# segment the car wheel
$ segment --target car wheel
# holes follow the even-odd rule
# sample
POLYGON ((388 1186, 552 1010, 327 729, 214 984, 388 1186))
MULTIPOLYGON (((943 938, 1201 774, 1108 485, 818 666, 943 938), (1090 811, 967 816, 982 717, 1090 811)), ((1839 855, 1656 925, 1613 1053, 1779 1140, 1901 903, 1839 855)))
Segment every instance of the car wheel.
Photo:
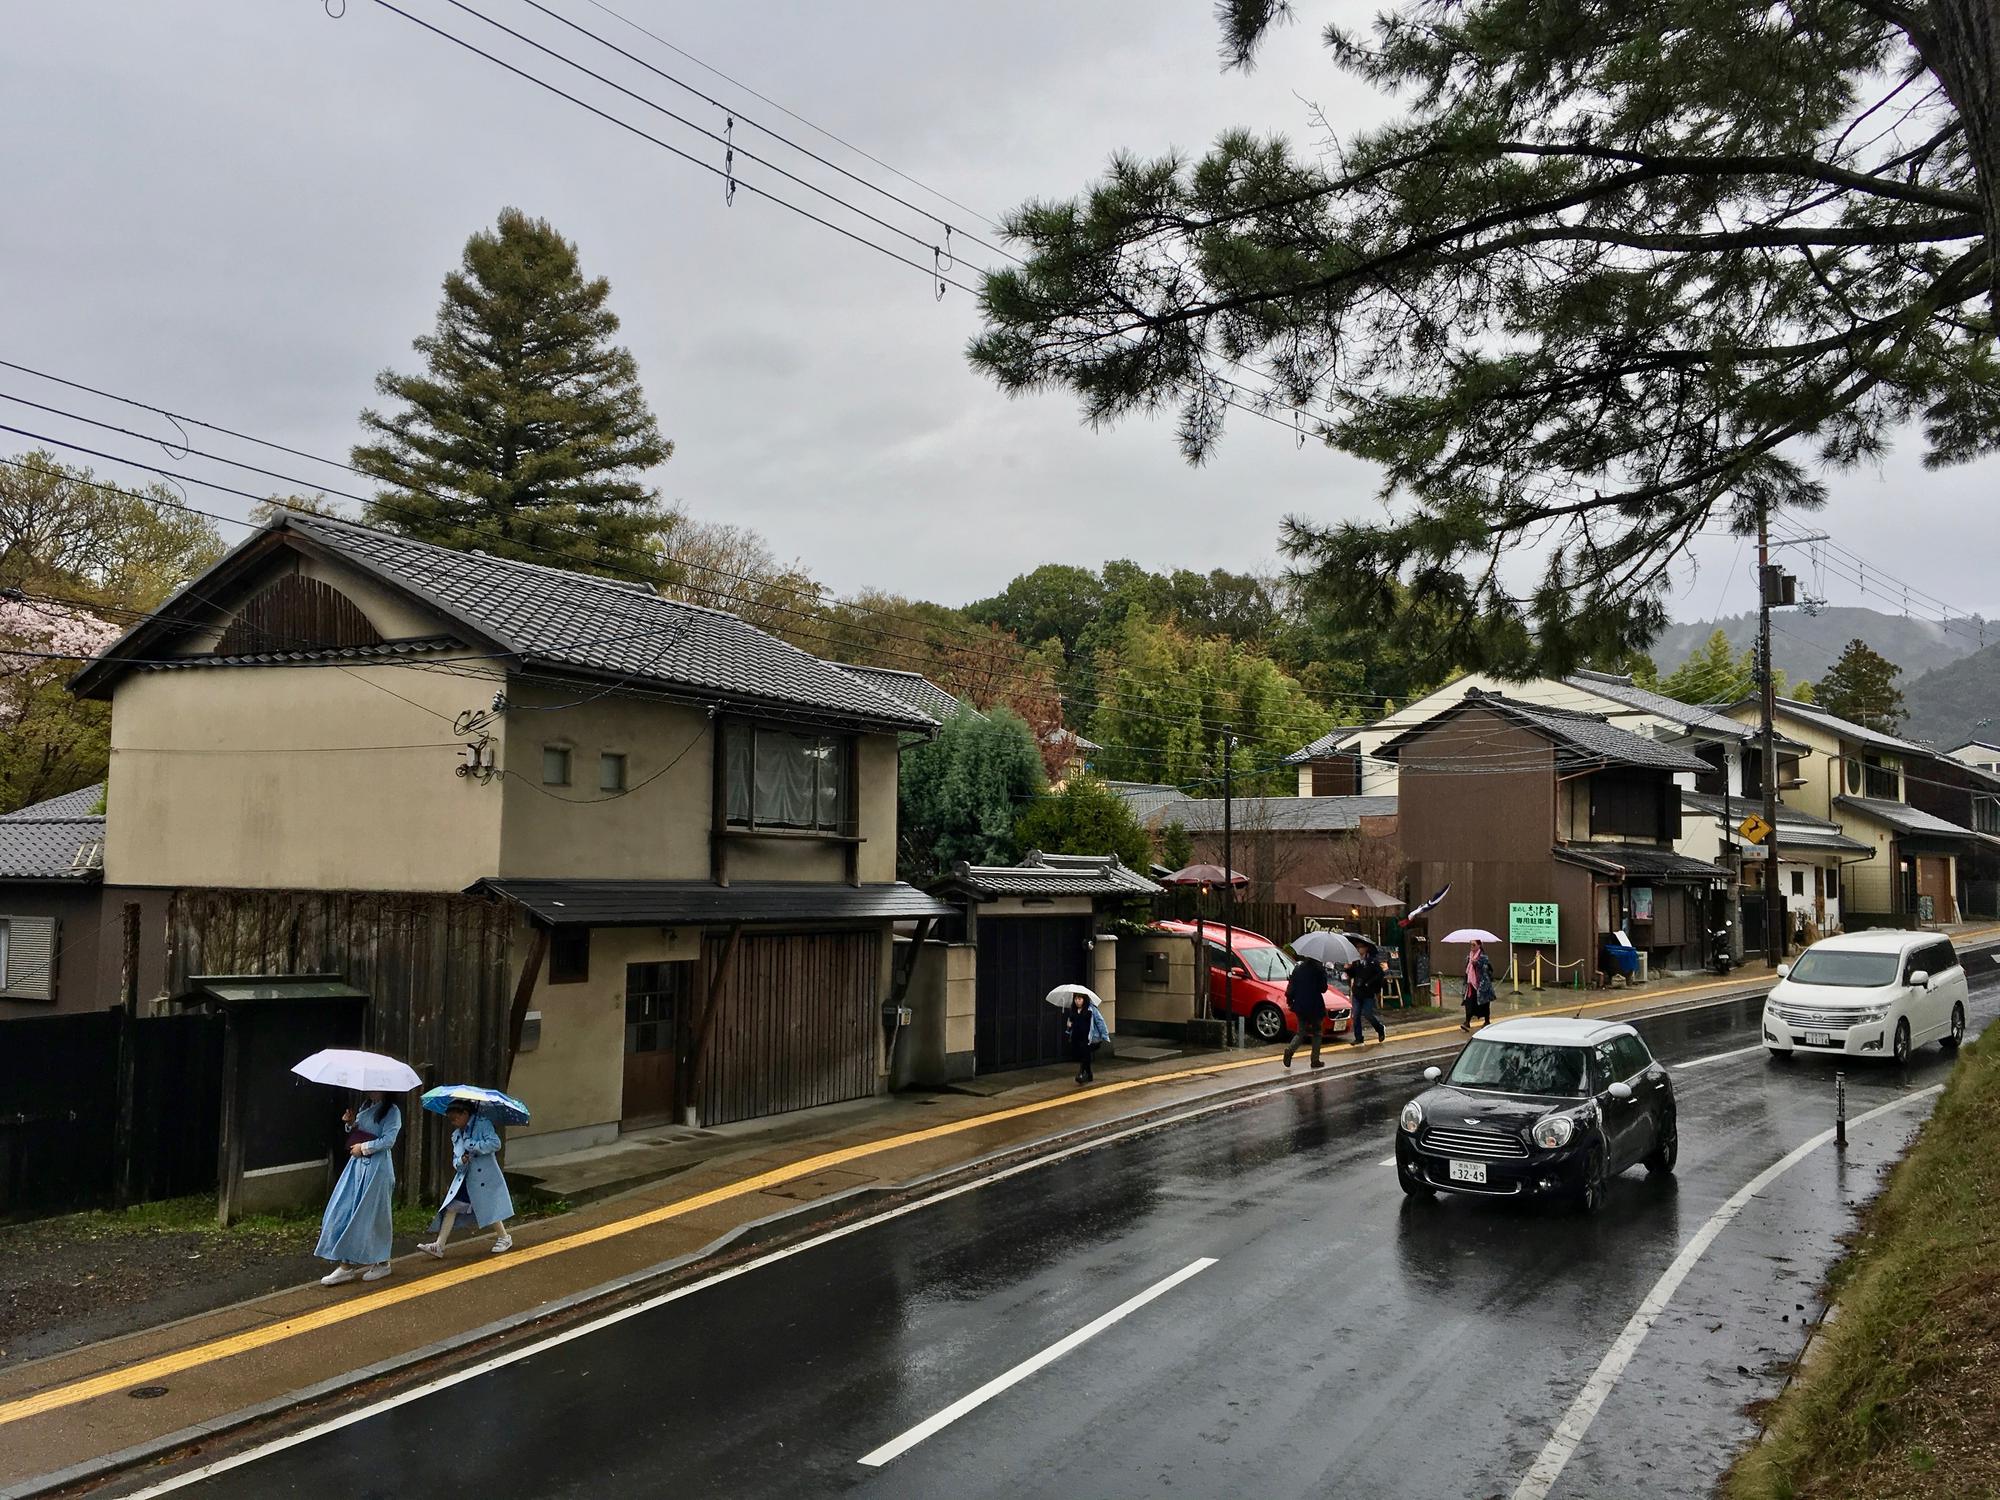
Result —
POLYGON ((1593 1153, 1586 1163, 1582 1185, 1578 1198, 1578 1207, 1585 1216, 1594 1215, 1602 1208, 1606 1191, 1603 1159, 1601 1153, 1593 1153))
POLYGON ((1911 1030, 1907 1019, 1898 1021, 1893 1040, 1893 1054, 1895 1062, 1899 1064, 1907 1064, 1910 1059, 1912 1049, 1911 1038, 1911 1030))
POLYGON ((1962 1004, 1954 1003, 1949 1034, 1939 1042, 1945 1052, 1955 1052, 1963 1041, 1966 1024, 1965 1012, 1962 1004))
POLYGON ((1249 1019, 1251 1029, 1261 1042, 1270 1043, 1280 1040, 1285 1034, 1286 1030, 1283 1014, 1276 1006, 1268 1002, 1260 1002, 1252 1010, 1249 1019))
POLYGON ((1669 1110, 1664 1117, 1654 1151, 1644 1159, 1644 1165, 1649 1173, 1657 1175, 1671 1174, 1675 1169, 1678 1149, 1676 1112, 1669 1110))

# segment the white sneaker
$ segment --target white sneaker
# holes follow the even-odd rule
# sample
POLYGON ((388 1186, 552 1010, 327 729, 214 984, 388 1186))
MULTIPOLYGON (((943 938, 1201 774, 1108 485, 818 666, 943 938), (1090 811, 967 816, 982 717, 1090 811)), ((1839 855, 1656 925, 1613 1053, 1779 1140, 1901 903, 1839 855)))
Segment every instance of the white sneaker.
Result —
POLYGON ((420 1251, 440 1260, 444 1259, 444 1250, 437 1241, 421 1243, 417 1247, 420 1251))
POLYGON ((512 1248, 513 1242, 511 1235, 502 1235, 494 1244, 491 1249, 491 1253, 496 1254, 504 1253, 512 1248))
POLYGON ((359 1278, 363 1274, 358 1268, 342 1265, 320 1279, 323 1286, 336 1286, 359 1278))
POLYGON ((385 1279, 391 1274, 391 1266, 386 1262, 367 1269, 360 1278, 365 1282, 373 1282, 385 1279))

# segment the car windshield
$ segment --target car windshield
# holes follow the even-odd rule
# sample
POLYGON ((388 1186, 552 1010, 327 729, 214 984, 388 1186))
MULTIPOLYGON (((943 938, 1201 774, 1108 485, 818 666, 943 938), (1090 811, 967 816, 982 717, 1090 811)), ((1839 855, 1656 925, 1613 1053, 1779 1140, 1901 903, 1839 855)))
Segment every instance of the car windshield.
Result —
POLYGON ((1873 988, 1895 983, 1899 969, 1900 956, 1892 952, 1861 952, 1819 948, 1809 950, 1799 957, 1787 977, 1795 983, 1831 987, 1873 988))
POLYGON ((1255 977, 1268 981, 1284 981, 1296 965, 1282 950, 1274 947, 1247 947, 1239 948, 1239 959, 1255 977))
POLYGON ((1467 1043, 1446 1080, 1454 1085, 1542 1096, 1579 1097, 1585 1093, 1586 1055, 1583 1048, 1492 1040, 1481 1037, 1467 1043))

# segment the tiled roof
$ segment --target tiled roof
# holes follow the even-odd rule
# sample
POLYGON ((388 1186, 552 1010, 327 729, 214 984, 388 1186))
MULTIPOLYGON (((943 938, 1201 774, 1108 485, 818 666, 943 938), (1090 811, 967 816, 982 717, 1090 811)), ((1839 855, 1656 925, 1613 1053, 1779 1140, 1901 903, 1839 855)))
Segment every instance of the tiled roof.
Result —
MULTIPOLYGON (((1296 796, 1242 797, 1231 799, 1231 821, 1236 832, 1250 834, 1268 831, 1335 832, 1357 829, 1362 818, 1395 816, 1399 807, 1397 796, 1372 796, 1300 797, 1296 796)), ((1218 798, 1184 799, 1156 817, 1156 821, 1178 821, 1191 832, 1221 832, 1224 823, 1223 800, 1218 798)))
POLYGON ((1659 846, 1601 843, 1585 843, 1557 846, 1553 852, 1558 859, 1592 868, 1621 871, 1627 878, 1727 880, 1730 873, 1719 867, 1659 846))
MULTIPOLYGON (((1860 854, 1873 853, 1872 846, 1846 836, 1838 824, 1780 805, 1777 823, 1779 848, 1786 848, 1860 854)), ((1682 791, 1682 803, 1685 810, 1697 815, 1729 819, 1730 825, 1728 836, 1731 842, 1751 847, 1735 831, 1736 825, 1752 813, 1761 814, 1761 801, 1741 797, 1725 798, 1719 795, 1682 791)))
POLYGON ((1835 805, 1864 815, 1905 834, 1968 842, 2000 843, 2000 841, 1903 803, 1881 799, 1842 796, 1835 799, 1835 805))
POLYGON ((1672 771, 1703 771, 1711 768, 1690 751, 1672 746, 1612 725, 1599 716, 1524 702, 1473 688, 1459 703, 1446 707, 1430 719, 1403 732, 1374 752, 1379 758, 1396 760, 1405 747, 1456 715, 1472 709, 1487 709, 1548 740, 1556 748, 1558 764, 1566 769, 1613 765, 1672 771))
POLYGON ((1170 807, 1190 800, 1178 789, 1170 785, 1112 781, 1105 784, 1107 788, 1123 800, 1135 818, 1142 824, 1147 824, 1157 814, 1170 807))
POLYGON ((1840 738, 1881 749, 1930 758, 1938 754, 1935 750, 1911 741, 1877 731, 1833 714, 1817 706, 1786 698, 1779 698, 1775 700, 1777 715, 1811 725, 1840 738))
POLYGON ((1752 726, 1732 718, 1714 707, 1689 704, 1636 684, 1629 676, 1580 670, 1563 679, 1569 686, 1671 722, 1687 726, 1691 731, 1744 742, 1755 737, 1759 731, 1752 726))
POLYGON ((0 880, 26 880, 89 881, 101 878, 105 821, 103 817, 29 818, 16 816, 0 820, 0 880))
POLYGON ((1162 894, 1162 888, 1147 877, 1123 865, 1116 855, 1092 856, 1055 855, 1030 852, 1017 866, 997 867, 959 865, 938 887, 959 890, 978 900, 1025 896, 1072 897, 1142 897, 1162 894))
POLYGON ((0 821, 38 819, 52 819, 99 816, 96 811, 105 794, 105 782, 98 782, 80 789, 19 809, 14 812, 0 815, 0 821))
POLYGON ((150 671, 168 671, 192 668, 296 664, 389 659, 464 648, 462 643, 452 636, 429 636, 347 647, 274 651, 227 656, 204 655, 173 659, 159 659, 147 663, 144 669, 150 671))
POLYGON ((841 670, 860 679, 874 689, 923 713, 940 724, 969 711, 976 718, 984 717, 943 688, 918 673, 860 665, 840 664, 841 670))
MULTIPOLYGON (((338 519, 287 511, 240 545, 175 598, 199 597, 246 554, 267 552, 277 537, 293 535, 425 603, 466 634, 467 642, 488 646, 523 665, 672 691, 742 711, 833 720, 845 725, 930 731, 932 718, 842 669, 756 629, 730 614, 663 598, 648 586, 437 546, 338 519)), ((170 601, 160 622, 143 622, 77 677, 75 690, 99 694, 122 669, 116 658, 153 655, 144 647, 180 628, 170 601)))
POLYGON ((487 879, 474 887, 518 903, 550 926, 587 927, 654 926, 737 923, 778 926, 797 922, 907 920, 955 915, 952 909, 904 883, 849 886, 844 884, 793 882, 737 883, 726 887, 698 881, 487 879))
POLYGON ((1339 752, 1344 745, 1360 733, 1359 727, 1350 726, 1335 729, 1282 759, 1280 764, 1291 765, 1303 764, 1314 760, 1328 758, 1339 752))

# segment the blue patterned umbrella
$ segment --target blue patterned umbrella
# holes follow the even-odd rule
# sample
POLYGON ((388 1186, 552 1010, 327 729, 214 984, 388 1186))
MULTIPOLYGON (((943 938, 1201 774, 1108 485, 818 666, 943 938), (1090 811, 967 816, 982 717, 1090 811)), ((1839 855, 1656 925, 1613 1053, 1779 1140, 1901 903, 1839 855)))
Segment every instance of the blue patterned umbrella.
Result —
POLYGON ((422 1094, 422 1107, 431 1112, 444 1114, 455 1105, 466 1105, 489 1118, 511 1125, 526 1124, 530 1118, 529 1108, 520 1101, 498 1090, 470 1085, 459 1084, 435 1087, 422 1094))

